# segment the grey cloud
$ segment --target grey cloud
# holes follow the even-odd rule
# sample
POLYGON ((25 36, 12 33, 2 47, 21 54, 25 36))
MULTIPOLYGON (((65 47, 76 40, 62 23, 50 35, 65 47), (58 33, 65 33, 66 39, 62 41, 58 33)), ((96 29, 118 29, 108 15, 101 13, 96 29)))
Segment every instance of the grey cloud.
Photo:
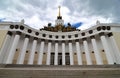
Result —
MULTIPOLYGON (((8 13, 13 15, 13 17, 16 16, 26 18, 30 18, 36 14, 40 16, 37 16, 40 18, 38 19, 45 20, 49 20, 49 16, 45 16, 48 14, 49 14, 48 8, 52 8, 51 11, 53 9, 54 10, 57 3, 59 3, 55 0, 50 1, 46 0, 13 0, 9 1, 11 0, 8 0, 4 1, 6 0, 1 0, 0 5, 1 3, 0 8, 1 10, 2 8, 2 11, 6 12, 10 12, 8 13), (21 14, 23 15, 20 15, 21 14)), ((4 14, 3 16, 8 16, 4 14)))
POLYGON ((62 4, 57 0, 0 0, 0 11, 1 15, 0 16, 7 17, 13 21, 17 19, 17 20, 21 20, 23 18, 29 20, 27 19, 32 19, 32 17, 37 16, 41 22, 44 21, 53 21, 56 19, 56 15, 54 14, 57 9, 57 7, 60 3, 61 5, 61 6, 65 7, 71 11, 67 13, 65 13, 67 18, 65 18, 65 21, 70 22, 82 21, 80 18, 85 19, 83 18, 88 19, 94 17, 103 17, 107 19, 107 18, 112 20, 112 22, 119 22, 120 16, 119 17, 120 11, 120 0, 61 0, 62 4), (15 17, 17 18, 14 18, 15 17))
POLYGON ((43 10, 49 7, 53 8, 55 5, 55 3, 56 5, 58 1, 56 0, 48 1, 50 0, 22 0, 21 2, 25 4, 27 4, 32 5, 32 6, 41 8, 43 10))
POLYGON ((118 0, 91 0, 89 4, 90 8, 90 10, 91 8, 93 12, 91 13, 97 15, 102 15, 108 17, 112 14, 114 18, 115 15, 115 17, 118 16, 119 12, 120 14, 119 8, 120 10, 120 1, 118 0))
POLYGON ((1 0, 0 1, 0 10, 3 10, 4 8, 4 10, 10 6, 8 6, 10 3, 10 1, 8 0, 9 1, 1 0))
POLYGON ((25 4, 33 5, 32 6, 41 8, 45 9, 47 6, 46 4, 45 6, 46 0, 23 0, 21 1, 25 4))
POLYGON ((71 14, 75 12, 76 11, 80 13, 81 12, 85 10, 87 10, 88 0, 64 0, 63 5, 67 7, 71 10, 71 14))
MULTIPOLYGON (((99 2, 94 2, 94 4, 96 3, 98 5, 94 5, 93 5, 92 1, 90 4, 92 9, 94 6, 94 13, 93 14, 101 15, 107 18, 109 18, 109 17, 113 19, 112 21, 115 22, 120 22, 120 18, 119 20, 120 16, 119 17, 120 11, 120 9, 119 11, 120 7, 120 0, 100 0, 99 2), (96 7, 95 8, 95 6, 96 6, 96 7)), ((93 0, 95 1, 97 0, 93 0)))
POLYGON ((119 21, 120 15, 119 17, 120 12, 119 8, 120 10, 120 0, 68 0, 70 1, 67 0, 65 1, 64 1, 63 5, 68 7, 71 11, 72 16, 74 12, 77 11, 78 13, 82 13, 80 12, 84 11, 87 13, 84 15, 89 16, 101 16, 105 18, 112 18, 113 20, 111 21, 115 22, 119 22, 120 20, 119 21))

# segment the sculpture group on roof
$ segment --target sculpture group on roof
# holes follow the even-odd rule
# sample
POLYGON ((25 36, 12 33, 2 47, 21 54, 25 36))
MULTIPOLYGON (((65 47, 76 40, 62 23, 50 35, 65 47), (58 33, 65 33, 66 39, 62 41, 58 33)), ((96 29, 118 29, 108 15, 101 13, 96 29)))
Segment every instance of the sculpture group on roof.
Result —
POLYGON ((55 32, 61 31, 64 32, 76 31, 80 31, 80 30, 70 25, 72 24, 68 23, 67 26, 61 24, 53 26, 52 25, 51 23, 48 23, 48 26, 43 26, 45 27, 39 30, 43 30, 55 32))
POLYGON ((76 31, 76 30, 80 31, 80 30, 73 26, 69 23, 68 23, 66 27, 64 24, 64 20, 62 20, 62 17, 60 13, 60 6, 57 8, 59 8, 58 17, 57 15, 57 20, 54 22, 56 23, 55 26, 54 25, 53 27, 51 23, 48 23, 48 26, 43 26, 45 27, 39 30, 43 30, 55 32, 61 31, 64 32, 76 31))

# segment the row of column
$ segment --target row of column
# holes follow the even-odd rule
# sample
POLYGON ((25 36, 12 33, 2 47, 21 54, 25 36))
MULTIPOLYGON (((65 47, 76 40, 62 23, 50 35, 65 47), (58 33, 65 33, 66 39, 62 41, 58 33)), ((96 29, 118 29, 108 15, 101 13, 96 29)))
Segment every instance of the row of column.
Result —
MULTIPOLYGON (((14 56, 16 48, 18 44, 20 38, 21 32, 17 32, 17 33, 14 38, 10 48, 10 50, 8 54, 7 58, 5 62, 7 64, 12 64, 12 63, 14 56)), ((107 42, 106 37, 104 34, 105 33, 99 33, 100 37, 103 47, 105 51, 108 63, 109 64, 114 64, 115 62, 113 59, 113 55, 111 55, 111 51, 107 42)), ((28 35, 26 35, 24 41, 22 49, 21 48, 20 53, 18 57, 17 64, 22 64, 24 63, 25 55, 26 50, 28 45, 30 36, 28 35)), ((95 52, 95 56, 97 64, 98 65, 102 65, 103 63, 102 58, 100 54, 99 50, 97 46, 97 42, 96 41, 95 36, 90 36, 91 40, 94 52, 95 52)), ((86 57, 87 65, 92 65, 92 62, 89 50, 88 43, 86 38, 83 38, 83 44, 86 57)), ((34 58, 34 54, 36 49, 37 43, 37 39, 39 39, 35 37, 33 41, 29 57, 28 62, 28 64, 33 64, 34 58)), ((119 50, 114 39, 112 35, 109 35, 111 41, 113 45, 115 51, 114 56, 116 57, 116 63, 120 64, 120 55, 119 50)), ((75 44, 76 50, 77 55, 78 65, 82 65, 82 60, 79 40, 76 40, 75 44)), ((38 56, 38 60, 37 64, 42 65, 43 55, 45 43, 43 39, 41 42, 41 43, 38 56)), ((1 60, 0 58, 0 63, 4 62, 3 61, 2 57, 3 59, 4 57, 4 53, 6 49, 5 47, 6 47, 8 43, 7 42, 9 41, 7 41, 10 37, 10 35, 11 37, 10 32, 6 37, 5 41, 2 48, 1 49, 0 56, 1 60)), ((74 65, 73 51, 72 47, 72 43, 70 40, 68 43, 70 58, 70 65, 74 65)), ((52 42, 50 41, 49 40, 48 45, 47 56, 46 65, 50 65, 50 61, 51 53, 52 42)), ((55 43, 55 52, 54 65, 58 65, 58 50, 59 46, 57 40, 55 43)), ((62 45, 62 65, 65 65, 65 43, 63 40, 62 45)))

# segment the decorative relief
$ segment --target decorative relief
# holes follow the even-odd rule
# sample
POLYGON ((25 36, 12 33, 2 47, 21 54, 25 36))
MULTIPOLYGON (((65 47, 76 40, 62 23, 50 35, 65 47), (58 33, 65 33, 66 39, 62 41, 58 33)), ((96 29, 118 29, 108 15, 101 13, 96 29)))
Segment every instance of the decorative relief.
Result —
POLYGON ((81 30, 74 28, 76 27, 69 26, 71 25, 66 26, 59 24, 61 25, 56 25, 55 27, 51 26, 50 27, 48 23, 48 26, 43 26, 45 27, 39 30, 44 30, 53 32, 57 32, 59 31, 66 32, 75 31, 79 31, 81 30))

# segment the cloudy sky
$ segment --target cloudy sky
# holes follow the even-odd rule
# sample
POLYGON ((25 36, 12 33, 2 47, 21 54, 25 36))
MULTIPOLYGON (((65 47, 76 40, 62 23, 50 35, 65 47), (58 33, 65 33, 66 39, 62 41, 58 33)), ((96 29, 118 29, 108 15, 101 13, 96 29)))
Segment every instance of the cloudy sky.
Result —
POLYGON ((54 26, 54 22, 56 18, 56 17, 58 14, 58 7, 60 4, 61 8, 61 13, 63 18, 65 22, 66 23, 70 22, 71 23, 83 22, 82 27, 81 25, 80 29, 85 29, 93 25, 95 25, 96 21, 98 20, 103 23, 119 23, 120 21, 120 0, 0 0, 0 19, 4 19, 4 21, 10 21, 17 22, 22 20, 23 19, 25 20, 25 24, 26 24, 32 27, 37 29, 41 28, 46 25, 47 25, 48 22, 51 22, 54 26))

